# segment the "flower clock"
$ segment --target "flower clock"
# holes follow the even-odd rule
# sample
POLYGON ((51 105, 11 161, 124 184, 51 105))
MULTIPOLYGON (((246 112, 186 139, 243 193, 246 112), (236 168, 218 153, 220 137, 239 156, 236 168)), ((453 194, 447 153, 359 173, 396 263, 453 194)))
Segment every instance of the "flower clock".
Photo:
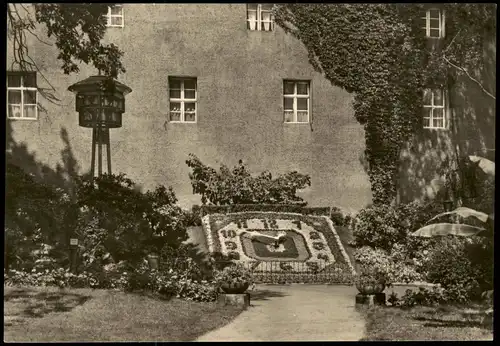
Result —
POLYGON ((274 270, 289 271, 296 267, 289 262, 304 262, 304 270, 318 269, 328 264, 340 263, 345 264, 353 271, 352 266, 330 219, 323 216, 316 216, 278 212, 240 212, 242 213, 218 214, 208 214, 203 219, 203 226, 210 252, 221 253, 239 261, 256 263, 254 270, 264 270, 266 262, 281 262, 274 270))

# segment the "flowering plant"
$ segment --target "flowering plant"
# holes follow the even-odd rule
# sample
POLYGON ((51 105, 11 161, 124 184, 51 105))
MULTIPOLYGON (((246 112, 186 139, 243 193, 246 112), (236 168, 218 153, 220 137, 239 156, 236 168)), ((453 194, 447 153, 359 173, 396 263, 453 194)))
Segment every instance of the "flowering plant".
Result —
POLYGON ((364 286, 367 285, 380 285, 378 284, 386 285, 390 285, 389 277, 387 272, 375 267, 376 268, 366 266, 362 266, 358 274, 355 279, 356 285, 364 286))
POLYGON ((250 270, 246 269, 243 265, 238 263, 239 264, 234 264, 226 267, 222 270, 216 270, 214 277, 216 282, 220 284, 225 283, 252 283, 253 279, 250 270))

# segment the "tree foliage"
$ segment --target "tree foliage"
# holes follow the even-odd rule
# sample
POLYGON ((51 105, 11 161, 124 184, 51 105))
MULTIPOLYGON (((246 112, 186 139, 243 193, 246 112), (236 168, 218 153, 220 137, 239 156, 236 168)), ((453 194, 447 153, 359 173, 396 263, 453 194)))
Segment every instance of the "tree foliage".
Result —
POLYGON ((32 56, 30 57, 29 36, 35 37, 42 44, 53 45, 37 34, 37 24, 44 26, 46 35, 49 39, 52 38, 59 52, 57 59, 62 62, 62 70, 67 74, 78 72, 80 63, 90 64, 106 76, 115 77, 120 73, 125 72, 121 59, 123 53, 114 43, 106 44, 102 42, 106 32, 106 15, 109 7, 115 4, 108 4, 88 3, 84 4, 62 3, 53 4, 43 3, 35 3, 30 5, 20 4, 8 4, 7 10, 8 28, 7 36, 12 45, 13 62, 11 67, 24 71, 36 71, 41 72, 32 56))
POLYGON ((227 166, 222 165, 219 172, 213 168, 205 165, 195 155, 190 154, 186 163, 192 170, 189 175, 193 189, 193 193, 202 195, 202 204, 228 205, 235 204, 294 204, 303 202, 302 198, 296 195, 298 191, 311 185, 310 176, 293 171, 274 178, 270 172, 266 171, 257 176, 252 176, 244 164, 240 161, 239 165, 230 170, 227 166))
POLYGON ((425 88, 442 88, 453 84, 459 74, 465 74, 477 82, 472 73, 483 65, 484 48, 487 38, 496 33, 496 6, 492 4, 442 4, 446 17, 446 37, 442 40, 430 40, 425 37, 421 19, 429 5, 423 4, 281 4, 274 7, 276 23, 300 40, 308 51, 310 63, 333 84, 354 94, 353 106, 356 119, 364 126, 366 146, 365 153, 369 166, 368 172, 372 188, 374 205, 391 203, 396 194, 398 166, 401 148, 422 126, 421 110, 423 103, 422 93, 425 88))

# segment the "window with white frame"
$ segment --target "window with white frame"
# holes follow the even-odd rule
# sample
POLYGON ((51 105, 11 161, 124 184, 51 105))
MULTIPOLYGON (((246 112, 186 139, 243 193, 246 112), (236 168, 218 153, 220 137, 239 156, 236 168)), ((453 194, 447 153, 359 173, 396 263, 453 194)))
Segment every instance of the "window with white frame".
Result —
POLYGON ((38 116, 38 109, 37 105, 38 97, 36 76, 36 72, 7 72, 7 117, 10 119, 15 119, 36 120, 38 116))
POLYGON ((273 4, 247 4, 247 26, 249 30, 266 31, 272 31, 274 28, 274 23, 272 14, 272 10, 273 4))
POLYGON ((123 5, 116 5, 112 6, 108 6, 107 21, 107 26, 110 27, 123 27, 124 25, 123 5))
POLYGON ((443 10, 433 8, 435 9, 430 9, 426 10, 425 15, 422 19, 423 27, 426 33, 426 37, 433 38, 445 38, 445 15, 443 10))
POLYGON ((433 90, 427 88, 424 92, 423 121, 423 127, 427 129, 447 129, 447 107, 448 107, 446 98, 447 96, 445 91, 441 89, 437 89, 433 90))
POLYGON ((170 105, 169 118, 171 122, 196 122, 196 113, 197 91, 197 78, 169 77, 169 95, 170 105))
POLYGON ((308 123, 310 115, 310 81, 289 80, 285 80, 283 86, 283 99, 284 119, 285 123, 308 123))

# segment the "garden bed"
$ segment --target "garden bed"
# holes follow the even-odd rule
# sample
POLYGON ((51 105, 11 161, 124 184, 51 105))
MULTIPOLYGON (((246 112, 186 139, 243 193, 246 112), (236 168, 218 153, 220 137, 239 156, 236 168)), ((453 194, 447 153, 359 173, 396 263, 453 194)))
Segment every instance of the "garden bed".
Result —
POLYGON ((203 226, 206 234, 209 251, 213 253, 220 253, 242 262, 257 262, 255 270, 260 271, 264 270, 264 266, 259 266, 258 262, 278 261, 289 262, 321 263, 321 267, 328 265, 341 264, 352 273, 353 269, 351 262, 335 229, 329 218, 324 216, 315 216, 290 213, 260 212, 243 212, 228 214, 214 214, 203 216, 203 226), (248 239, 243 233, 256 232, 276 236, 278 231, 285 233, 287 237, 284 244, 280 244, 280 248, 273 249, 260 242, 248 239))

